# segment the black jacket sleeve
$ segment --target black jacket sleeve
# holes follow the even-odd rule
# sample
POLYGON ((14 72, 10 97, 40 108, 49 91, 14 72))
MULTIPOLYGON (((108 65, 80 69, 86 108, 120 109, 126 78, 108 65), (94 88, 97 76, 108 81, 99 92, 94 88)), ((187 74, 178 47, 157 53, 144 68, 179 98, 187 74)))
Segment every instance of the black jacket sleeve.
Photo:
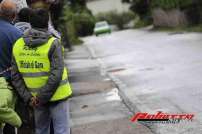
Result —
POLYGON ((32 96, 30 92, 28 90, 22 77, 18 69, 17 64, 14 57, 12 57, 12 60, 11 65, 12 63, 11 78, 12 84, 17 91, 19 95, 24 101, 27 105, 28 104, 32 96))
POLYGON ((61 80, 62 80, 62 76, 64 68, 64 62, 62 46, 60 43, 60 41, 56 39, 53 43, 49 52, 49 58, 51 66, 50 73, 48 80, 45 86, 41 87, 39 91, 38 96, 37 96, 41 104, 46 104, 51 98, 60 84, 61 80))

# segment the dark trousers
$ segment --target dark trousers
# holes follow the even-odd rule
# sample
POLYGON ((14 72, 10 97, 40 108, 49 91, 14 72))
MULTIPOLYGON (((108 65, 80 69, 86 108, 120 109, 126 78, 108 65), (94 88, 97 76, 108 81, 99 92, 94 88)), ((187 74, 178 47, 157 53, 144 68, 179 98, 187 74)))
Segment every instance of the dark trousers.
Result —
POLYGON ((15 128, 12 126, 8 124, 6 124, 3 130, 3 134, 15 134, 15 128))
POLYGON ((35 129, 34 123, 34 119, 33 110, 29 107, 25 105, 23 101, 19 99, 16 105, 16 110, 19 115, 21 118, 23 122, 22 126, 19 128, 18 129, 18 134, 34 134, 34 127, 35 129))

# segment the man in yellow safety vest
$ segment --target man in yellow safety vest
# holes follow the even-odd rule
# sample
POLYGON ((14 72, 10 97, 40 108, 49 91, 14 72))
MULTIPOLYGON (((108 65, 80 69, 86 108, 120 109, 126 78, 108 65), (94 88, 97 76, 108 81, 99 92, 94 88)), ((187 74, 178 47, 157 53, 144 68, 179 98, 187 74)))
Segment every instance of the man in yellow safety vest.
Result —
POLYGON ((69 112, 68 99, 72 93, 70 85, 68 81, 68 73, 65 67, 64 62, 64 53, 63 48, 59 40, 53 37, 48 31, 48 23, 49 17, 47 11, 43 9, 35 9, 31 14, 30 18, 30 22, 33 28, 29 32, 28 36, 18 39, 14 45, 13 50, 12 74, 12 78, 13 84, 21 97, 24 99, 25 103, 29 103, 34 109, 35 123, 35 127, 36 134, 50 134, 50 122, 53 121, 54 134, 69 134, 69 125, 68 121, 69 117, 69 112))

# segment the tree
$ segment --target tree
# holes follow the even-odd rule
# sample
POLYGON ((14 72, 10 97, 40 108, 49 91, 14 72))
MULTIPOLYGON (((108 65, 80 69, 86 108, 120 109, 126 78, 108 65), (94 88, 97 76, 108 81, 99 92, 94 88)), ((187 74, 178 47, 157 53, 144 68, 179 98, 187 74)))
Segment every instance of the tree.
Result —
POLYGON ((86 6, 86 2, 88 1, 85 0, 68 0, 71 5, 74 6, 80 5, 81 6, 86 6))
POLYGON ((202 1, 200 0, 121 0, 124 2, 130 3, 131 5, 130 9, 139 15, 142 20, 147 20, 151 18, 151 14, 150 14, 152 9, 155 8, 161 8, 165 10, 176 9, 178 9, 186 13, 187 16, 189 21, 193 24, 196 24, 202 21, 202 1))
POLYGON ((151 0, 122 0, 122 2, 126 2, 131 4, 130 9, 134 12, 139 15, 141 19, 143 19, 149 15, 150 14, 150 10, 151 0))

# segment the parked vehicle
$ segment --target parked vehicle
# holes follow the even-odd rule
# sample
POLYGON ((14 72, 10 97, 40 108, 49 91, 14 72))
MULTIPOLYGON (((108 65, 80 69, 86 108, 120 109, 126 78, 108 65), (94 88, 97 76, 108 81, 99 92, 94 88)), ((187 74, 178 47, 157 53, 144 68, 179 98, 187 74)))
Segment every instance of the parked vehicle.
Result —
POLYGON ((96 36, 97 36, 104 33, 111 33, 111 29, 109 25, 106 21, 100 21, 102 22, 98 22, 95 24, 94 33, 96 36))

